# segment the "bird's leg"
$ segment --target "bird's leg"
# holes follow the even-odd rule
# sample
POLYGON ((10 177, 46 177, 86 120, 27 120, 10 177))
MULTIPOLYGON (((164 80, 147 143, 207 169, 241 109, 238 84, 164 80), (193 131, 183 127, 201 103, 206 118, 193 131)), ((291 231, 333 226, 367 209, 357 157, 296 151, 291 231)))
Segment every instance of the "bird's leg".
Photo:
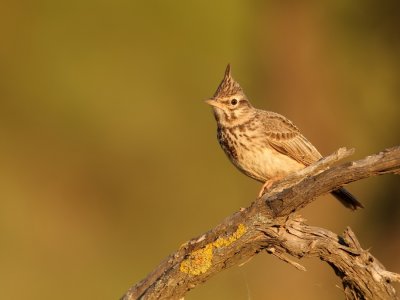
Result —
POLYGON ((272 178, 266 181, 263 185, 259 193, 258 197, 260 197, 264 195, 272 186, 273 184, 283 178, 282 176, 279 176, 272 178))

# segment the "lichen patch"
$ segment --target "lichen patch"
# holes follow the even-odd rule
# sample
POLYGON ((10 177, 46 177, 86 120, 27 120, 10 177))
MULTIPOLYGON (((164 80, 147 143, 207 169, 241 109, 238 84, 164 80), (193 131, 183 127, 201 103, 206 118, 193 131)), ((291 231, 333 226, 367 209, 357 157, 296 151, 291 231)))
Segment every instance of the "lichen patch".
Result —
POLYGON ((212 266, 213 250, 215 248, 220 248, 228 246, 237 240, 244 235, 247 230, 246 226, 243 224, 239 224, 237 230, 229 236, 225 238, 220 237, 215 241, 206 245, 202 248, 194 251, 184 260, 182 262, 180 265, 180 271, 192 275, 199 275, 205 273, 212 266))

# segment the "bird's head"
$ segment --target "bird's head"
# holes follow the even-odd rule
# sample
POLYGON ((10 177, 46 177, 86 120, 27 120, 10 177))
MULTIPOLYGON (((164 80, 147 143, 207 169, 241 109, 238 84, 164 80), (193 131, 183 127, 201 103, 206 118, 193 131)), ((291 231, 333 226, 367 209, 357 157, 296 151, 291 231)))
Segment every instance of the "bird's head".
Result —
POLYGON ((231 77, 230 66, 228 63, 224 77, 217 89, 214 95, 211 99, 206 100, 206 103, 213 107, 215 117, 219 125, 225 127, 230 127, 239 125, 245 122, 252 117, 254 110, 239 84, 231 77))

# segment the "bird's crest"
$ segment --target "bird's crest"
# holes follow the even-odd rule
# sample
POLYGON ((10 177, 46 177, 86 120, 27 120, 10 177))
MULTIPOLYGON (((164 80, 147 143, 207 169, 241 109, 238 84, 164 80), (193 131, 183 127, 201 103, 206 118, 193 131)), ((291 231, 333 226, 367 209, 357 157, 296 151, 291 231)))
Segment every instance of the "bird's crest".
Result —
POLYGON ((231 96, 243 91, 239 84, 232 78, 230 64, 228 64, 226 68, 224 77, 217 89, 213 97, 215 98, 219 98, 231 96))

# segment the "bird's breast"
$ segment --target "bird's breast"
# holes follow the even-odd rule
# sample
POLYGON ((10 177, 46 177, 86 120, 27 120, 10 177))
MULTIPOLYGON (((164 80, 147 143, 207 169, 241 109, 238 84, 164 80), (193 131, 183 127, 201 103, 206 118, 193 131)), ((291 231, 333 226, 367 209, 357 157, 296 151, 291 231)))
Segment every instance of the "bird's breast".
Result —
POLYGON ((277 151, 269 145, 267 138, 260 133, 254 132, 247 132, 238 128, 219 129, 217 134, 219 143, 226 154, 231 161, 240 171, 253 178, 260 181, 265 181, 275 177, 283 177, 297 170, 304 168, 304 165, 300 163, 288 156, 277 151))

